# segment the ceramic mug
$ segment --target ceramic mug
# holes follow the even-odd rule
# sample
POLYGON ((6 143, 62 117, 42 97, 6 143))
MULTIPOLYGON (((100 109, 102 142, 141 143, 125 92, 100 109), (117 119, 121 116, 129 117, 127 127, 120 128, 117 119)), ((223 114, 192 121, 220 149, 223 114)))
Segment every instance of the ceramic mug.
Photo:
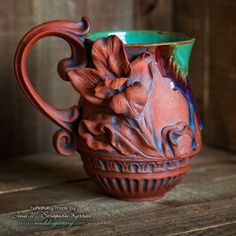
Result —
POLYGON ((49 22, 36 26, 25 35, 18 46, 15 58, 15 71, 18 82, 25 95, 37 109, 59 126, 60 130, 55 133, 53 140, 55 148, 60 155, 69 156, 76 152, 80 153, 86 171, 93 181, 103 188, 106 192, 115 197, 127 200, 141 201, 160 198, 180 182, 189 169, 193 157, 201 148, 201 123, 195 103, 193 98, 188 75, 188 62, 194 39, 177 34, 153 31, 108 31, 88 34, 90 29, 90 23, 87 17, 83 17, 80 22, 66 21, 62 20, 49 22), (57 36, 66 40, 71 48, 71 57, 60 61, 58 65, 58 73, 62 79, 71 83, 73 87, 80 95, 79 103, 68 109, 58 109, 47 103, 39 96, 30 82, 26 68, 26 59, 31 48, 38 40, 48 36, 57 36), (66 139, 66 145, 61 144, 62 139, 66 139))

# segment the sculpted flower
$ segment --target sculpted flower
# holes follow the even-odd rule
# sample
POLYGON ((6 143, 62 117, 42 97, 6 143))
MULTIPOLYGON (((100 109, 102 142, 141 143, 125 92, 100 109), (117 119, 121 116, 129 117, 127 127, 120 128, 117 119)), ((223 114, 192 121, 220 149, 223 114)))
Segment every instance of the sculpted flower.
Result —
POLYGON ((178 157, 185 154, 193 152, 192 151, 192 146, 193 134, 192 130, 190 126, 184 122, 179 122, 174 125, 167 126, 163 128, 162 133, 162 142, 163 140, 162 146, 166 157, 178 157))
POLYGON ((126 120, 123 119, 119 116, 103 112, 100 112, 91 114, 87 119, 82 120, 79 126, 79 133, 81 138, 80 142, 80 146, 81 150, 91 149, 96 151, 98 150, 102 151, 106 151, 110 153, 115 152, 119 152, 124 155, 135 154, 141 156, 151 157, 152 156, 160 156, 160 153, 153 144, 143 136, 138 127, 135 127, 126 120))
POLYGON ((130 63, 129 61, 122 42, 117 36, 112 35, 106 38, 102 38, 95 41, 92 47, 91 56, 93 60, 94 68, 83 68, 76 70, 71 70, 68 74, 73 86, 85 99, 94 104, 109 106, 115 113, 124 115, 130 118, 133 118, 139 115, 143 110, 148 98, 148 83, 152 77, 150 70, 151 54, 147 51, 130 63))

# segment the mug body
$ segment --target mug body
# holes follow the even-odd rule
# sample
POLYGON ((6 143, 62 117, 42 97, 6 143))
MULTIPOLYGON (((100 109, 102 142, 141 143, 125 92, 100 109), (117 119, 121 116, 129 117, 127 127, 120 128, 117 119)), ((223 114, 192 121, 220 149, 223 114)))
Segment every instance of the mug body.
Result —
POLYGON ((194 40, 181 35, 151 31, 114 31, 112 32, 99 32, 88 35, 86 41, 87 47, 91 56, 89 64, 94 71, 87 71, 88 77, 96 81, 92 91, 92 96, 101 100, 101 105, 89 101, 85 97, 80 98, 79 106, 81 114, 81 119, 78 130, 79 134, 79 151, 82 157, 85 169, 89 176, 109 194, 122 199, 139 201, 159 198, 178 184, 189 169, 193 155, 201 149, 201 123, 192 94, 188 76, 188 63, 191 50, 194 40), (100 80, 96 80, 94 74, 97 70, 100 80))
POLYGON ((69 156, 78 151, 81 155, 85 169, 89 176, 110 195, 127 200, 139 201, 159 198, 179 183, 189 169, 193 155, 201 149, 201 123, 191 89, 188 74, 188 62, 194 39, 179 35, 170 33, 151 31, 122 31, 100 32, 89 34, 90 24, 88 17, 83 17, 80 22, 61 20, 44 23, 33 28, 23 37, 18 46, 15 57, 15 73, 21 89, 32 104, 43 114, 60 127, 53 137, 54 146, 58 153, 65 156, 69 156), (71 83, 73 87, 81 96, 79 104, 66 109, 60 109, 53 106, 44 101, 33 87, 28 76, 26 61, 31 47, 39 40, 48 36, 54 36, 61 37, 69 43, 72 53, 71 57, 61 60, 58 64, 58 71, 61 78, 71 83))

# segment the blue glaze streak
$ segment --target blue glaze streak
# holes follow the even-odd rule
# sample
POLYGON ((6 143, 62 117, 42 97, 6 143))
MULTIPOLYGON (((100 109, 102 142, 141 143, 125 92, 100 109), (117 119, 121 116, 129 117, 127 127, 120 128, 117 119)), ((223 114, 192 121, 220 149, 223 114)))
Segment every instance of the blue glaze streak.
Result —
POLYGON ((121 192, 122 191, 123 191, 120 181, 118 178, 114 178, 114 181, 117 186, 121 192))
POLYGON ((184 88, 179 84, 174 81, 175 85, 175 86, 186 98, 188 102, 189 108, 189 124, 191 128, 194 135, 194 137, 192 143, 192 148, 194 149, 196 147, 195 132, 194 115, 194 111, 195 113, 196 108, 193 103, 190 92, 188 92, 190 91, 184 88))
POLYGON ((184 95, 187 100, 189 107, 189 124, 191 128, 194 135, 194 137, 192 143, 192 147, 193 149, 196 147, 195 132, 194 115, 194 111, 197 117, 199 125, 198 123, 198 126, 201 131, 203 126, 200 119, 198 111, 192 95, 191 88, 188 77, 186 79, 187 81, 186 85, 184 81, 176 81, 176 80, 171 71, 167 68, 165 68, 166 74, 165 78, 166 77, 169 78, 174 84, 174 88, 172 84, 171 88, 174 90, 177 89, 184 95))
POLYGON ((145 178, 144 181, 143 179, 141 183, 142 185, 142 191, 145 191, 147 184, 147 180, 145 178))
POLYGON ((122 182, 126 189, 126 191, 130 191, 129 186, 129 181, 126 177, 125 179, 122 179, 122 182))
POLYGON ((138 190, 138 181, 135 179, 131 181, 131 184, 135 192, 139 191, 138 190))

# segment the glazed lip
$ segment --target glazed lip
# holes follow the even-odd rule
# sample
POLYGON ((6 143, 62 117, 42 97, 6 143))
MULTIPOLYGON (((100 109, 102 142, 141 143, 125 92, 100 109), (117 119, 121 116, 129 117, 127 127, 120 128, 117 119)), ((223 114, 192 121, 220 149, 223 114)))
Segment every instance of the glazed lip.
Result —
POLYGON ((110 31, 101 31, 90 33, 85 37, 91 40, 96 40, 100 38, 109 36, 110 35, 117 35, 124 43, 126 47, 137 47, 141 46, 148 47, 152 47, 164 45, 175 45, 190 44, 194 44, 196 38, 192 38, 182 34, 171 32, 162 31, 142 30, 114 30, 110 31), (155 36, 158 37, 163 37, 163 41, 160 40, 162 39, 156 40, 158 39, 154 40, 152 39, 150 43, 148 42, 139 43, 138 40, 134 43, 127 43, 125 37, 128 36, 134 36, 132 37, 138 36, 142 36, 140 35, 146 36, 146 40, 148 36, 151 37, 155 36), (165 36, 169 40, 164 40, 165 36), (154 41, 158 41, 159 42, 154 42, 154 41))

